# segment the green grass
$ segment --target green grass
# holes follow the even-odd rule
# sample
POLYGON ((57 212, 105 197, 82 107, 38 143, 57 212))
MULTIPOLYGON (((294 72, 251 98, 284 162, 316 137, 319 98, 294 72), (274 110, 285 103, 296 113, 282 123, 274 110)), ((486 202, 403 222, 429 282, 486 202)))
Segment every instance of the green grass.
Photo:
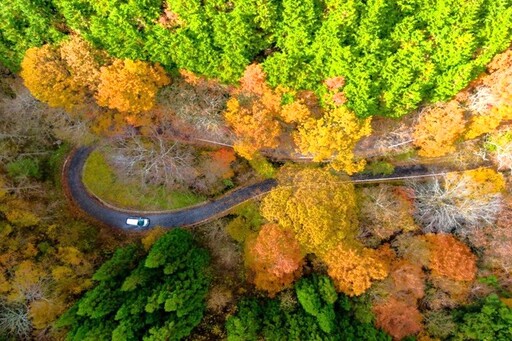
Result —
POLYGON ((191 192, 183 191, 167 190, 162 186, 148 185, 143 189, 137 181, 127 183, 119 180, 111 167, 106 161, 104 155, 100 152, 96 150, 91 153, 86 162, 83 175, 83 181, 88 190, 106 202, 121 208, 145 210, 167 210, 176 209, 192 205, 206 200, 206 198, 195 194, 191 192))

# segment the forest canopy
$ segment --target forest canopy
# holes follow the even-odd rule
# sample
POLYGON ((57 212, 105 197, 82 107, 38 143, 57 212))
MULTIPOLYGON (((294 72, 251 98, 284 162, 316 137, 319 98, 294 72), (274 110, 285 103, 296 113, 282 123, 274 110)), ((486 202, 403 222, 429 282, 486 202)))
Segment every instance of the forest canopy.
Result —
POLYGON ((321 94, 326 92, 325 80, 341 76, 345 78, 343 90, 348 100, 347 106, 360 117, 376 115, 399 117, 417 108, 421 103, 446 100, 468 85, 485 67, 495 55, 508 47, 512 36, 512 0, 435 0, 369 0, 327 0, 321 1, 267 0, 201 1, 197 0, 107 1, 52 0, 44 2, 9 0, 0 15, 2 30, 0 34, 0 61, 16 72, 27 48, 58 41, 71 31, 79 33, 97 48, 104 49, 116 58, 158 62, 168 70, 185 69, 205 76, 218 78, 227 83, 236 83, 247 66, 255 61, 262 63, 271 87, 280 85, 294 89, 309 89, 321 94))

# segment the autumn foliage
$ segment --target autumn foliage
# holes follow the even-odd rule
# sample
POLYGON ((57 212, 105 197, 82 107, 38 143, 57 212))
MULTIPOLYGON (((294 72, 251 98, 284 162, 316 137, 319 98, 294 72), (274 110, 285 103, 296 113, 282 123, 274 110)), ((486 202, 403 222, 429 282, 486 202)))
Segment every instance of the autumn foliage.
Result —
POLYGON ((20 74, 23 79, 26 86, 37 99, 47 103, 52 107, 60 107, 71 108, 84 102, 87 85, 79 83, 73 78, 64 60, 62 59, 58 49, 49 45, 45 45, 39 48, 31 48, 26 51, 25 56, 21 64, 22 70, 20 74))
POLYGON ((476 273, 476 257, 466 245, 451 235, 445 234, 427 234, 424 238, 428 241, 430 248, 430 259, 429 266, 433 276, 440 276, 459 281, 470 281, 474 280, 476 273))
POLYGON ((254 273, 253 281, 257 288, 268 292, 271 297, 284 288, 289 286, 295 279, 299 277, 303 258, 298 242, 296 240, 292 231, 284 229, 275 224, 266 224, 262 228, 255 239, 247 241, 246 250, 246 261, 249 267, 254 273))
POLYGON ((295 232, 297 239, 306 252, 320 254, 340 243, 354 238, 357 227, 357 217, 355 211, 356 204, 354 189, 352 183, 343 183, 342 178, 338 177, 323 169, 298 169, 294 167, 284 167, 278 177, 279 185, 263 199, 261 209, 262 215, 269 220, 295 232))
POLYGON ((481 78, 479 86, 474 89, 469 101, 469 108, 472 112, 470 123, 468 125, 465 137, 471 139, 493 131, 502 123, 512 119, 512 54, 512 50, 509 49, 504 52, 495 56, 495 57, 487 67, 487 73, 481 78))
POLYGON ((224 114, 226 121, 233 129, 238 138, 234 148, 240 155, 248 159, 252 159, 256 152, 265 148, 277 148, 280 143, 280 135, 284 132, 285 124, 291 124, 300 122, 312 115, 302 99, 296 100, 286 104, 282 103, 283 96, 287 91, 282 86, 272 90, 266 83, 266 76, 260 64, 251 64, 246 69, 240 81, 241 86, 227 103, 227 108, 224 114))
POLYGON ((464 112, 456 101, 452 101, 445 104, 440 104, 430 107, 423 111, 417 123, 414 128, 413 136, 415 145, 420 148, 418 155, 426 157, 437 157, 445 155, 455 150, 455 142, 461 136, 465 129, 464 112))
POLYGON ((425 290, 424 289, 426 276, 421 267, 406 260, 401 259, 394 262, 391 268, 389 277, 392 282, 392 287, 389 291, 394 297, 412 305, 416 304, 417 300, 423 298, 425 294, 425 290))
POLYGON ((342 244, 340 244, 325 254, 322 258, 328 268, 328 274, 333 280, 337 290, 342 292, 350 296, 358 296, 364 293, 371 286, 373 281, 384 279, 388 274, 389 270, 387 262, 381 259, 381 255, 376 251, 372 249, 362 248, 349 248, 342 244))
POLYGON ((160 87, 170 83, 170 79, 165 73, 164 69, 159 65, 154 65, 144 62, 125 59, 126 60, 116 60, 110 65, 101 68, 100 81, 96 98, 99 105, 119 110, 120 112, 133 113, 137 113, 149 110, 154 106, 157 92, 160 87))
POLYGON ((361 229, 360 237, 364 238, 365 242, 374 245, 378 245, 383 240, 389 238, 399 231, 410 232, 418 228, 414 221, 412 214, 413 212, 412 193, 408 193, 407 188, 385 185, 374 186, 362 188, 358 193, 359 213, 361 229))
POLYGON ((317 119, 309 118, 299 127, 298 132, 295 136, 295 141, 299 149, 302 153, 313 157, 313 161, 318 162, 332 159, 331 165, 333 169, 351 174, 360 171, 364 168, 364 160, 356 161, 353 150, 357 142, 363 137, 371 133, 370 119, 360 119, 356 117, 354 113, 344 106, 338 106, 326 111, 322 117, 317 119))
POLYGON ((407 336, 415 334, 419 332, 423 329, 422 320, 422 316, 416 306, 409 305, 392 297, 385 301, 374 306, 373 309, 376 319, 375 323, 377 327, 381 328, 391 335, 394 339, 399 340, 407 336))

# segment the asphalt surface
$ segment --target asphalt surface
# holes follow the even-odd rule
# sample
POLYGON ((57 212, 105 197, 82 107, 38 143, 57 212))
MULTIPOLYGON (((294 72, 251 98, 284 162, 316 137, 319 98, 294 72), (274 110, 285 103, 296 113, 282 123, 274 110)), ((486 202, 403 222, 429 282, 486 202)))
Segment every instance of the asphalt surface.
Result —
POLYGON ((64 180, 72 200, 83 211, 97 220, 107 225, 124 229, 138 231, 149 229, 158 226, 170 228, 177 227, 192 226, 226 214, 231 208, 249 199, 268 192, 277 185, 276 181, 272 179, 266 180, 256 184, 233 191, 215 201, 210 201, 200 205, 170 212, 161 212, 148 214, 135 211, 121 211, 104 205, 87 191, 82 181, 82 173, 87 157, 94 148, 92 147, 83 147, 77 149, 70 157, 67 162, 64 172, 64 180), (126 224, 127 217, 136 217, 142 216, 150 219, 150 225, 142 228, 130 226, 126 224))

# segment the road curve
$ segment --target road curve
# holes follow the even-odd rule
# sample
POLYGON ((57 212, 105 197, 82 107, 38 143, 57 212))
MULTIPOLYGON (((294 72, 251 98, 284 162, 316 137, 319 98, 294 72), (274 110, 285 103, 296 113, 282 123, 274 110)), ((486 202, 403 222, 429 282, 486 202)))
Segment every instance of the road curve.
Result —
POLYGON ((214 201, 210 201, 203 204, 188 208, 167 212, 149 213, 142 213, 134 211, 123 211, 106 206, 88 192, 82 181, 82 173, 87 157, 94 148, 92 147, 82 147, 75 150, 66 161, 63 173, 63 180, 72 200, 81 210, 103 223, 110 226, 135 231, 147 230, 153 227, 160 226, 169 228, 178 227, 192 226, 226 214, 231 208, 247 200, 268 192, 277 185, 276 181, 272 179, 267 180, 245 187, 236 190, 214 201), (150 219, 150 226, 143 228, 135 228, 126 224, 126 219, 133 216, 143 216, 150 219))

